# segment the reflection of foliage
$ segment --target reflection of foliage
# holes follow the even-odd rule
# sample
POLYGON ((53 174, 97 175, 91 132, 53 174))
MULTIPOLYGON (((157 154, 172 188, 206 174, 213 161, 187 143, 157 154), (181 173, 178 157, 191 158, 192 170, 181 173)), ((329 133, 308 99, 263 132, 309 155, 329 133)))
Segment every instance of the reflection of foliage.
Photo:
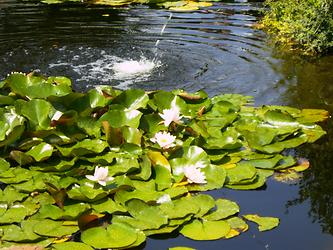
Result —
POLYGON ((233 237, 247 230, 248 226, 243 218, 258 223, 260 231, 269 230, 277 226, 279 222, 278 218, 264 217, 256 215, 238 216, 239 206, 230 200, 218 199, 197 192, 225 187, 239 190, 260 188, 274 172, 290 169, 297 163, 293 156, 285 154, 286 149, 314 142, 326 133, 315 123, 327 119, 327 111, 276 106, 253 107, 249 105, 251 97, 229 94, 220 95, 210 98, 203 90, 191 95, 181 90, 147 92, 135 89, 120 91, 108 86, 99 86, 85 93, 72 92, 70 80, 64 77, 51 77, 45 78, 31 74, 13 73, 0 83, 0 147, 1 151, 0 166, 0 181, 6 185, 0 192, 0 227, 1 247, 14 244, 31 243, 46 246, 52 244, 55 249, 130 248, 142 244, 149 235, 168 233, 176 231, 194 240, 210 240, 233 237), (74 242, 60 243, 79 237, 83 243, 74 242), (158 136, 161 130, 170 137, 166 138, 158 136), (167 146, 157 140, 166 140, 167 146), (170 111, 178 113, 172 117, 170 111))
POLYGON ((268 31, 272 33, 276 36, 276 40, 283 45, 288 45, 294 48, 300 48, 306 53, 321 53, 326 51, 333 46, 333 2, 329 0, 278 0, 268 0, 267 3, 269 10, 267 11, 262 23, 268 31))
POLYGON ((302 179, 300 181, 300 187, 299 198, 290 202, 289 201, 289 206, 301 203, 309 199, 311 205, 310 216, 316 221, 320 223, 324 232, 333 234, 333 158, 333 132, 332 128, 329 128, 329 137, 325 137, 325 140, 321 143, 317 145, 309 145, 303 148, 304 153, 308 156, 311 161, 311 171, 305 172, 302 179))

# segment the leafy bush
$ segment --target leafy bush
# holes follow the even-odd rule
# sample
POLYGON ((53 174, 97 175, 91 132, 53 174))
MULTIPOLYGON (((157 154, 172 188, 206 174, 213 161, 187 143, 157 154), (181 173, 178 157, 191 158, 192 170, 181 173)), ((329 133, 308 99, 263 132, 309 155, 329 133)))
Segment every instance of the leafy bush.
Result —
POLYGON ((322 53, 326 52, 333 47, 333 0, 267 0, 266 4, 268 8, 262 21, 265 29, 270 33, 276 34, 275 38, 277 42, 295 49, 301 49, 304 53, 309 54, 322 53))

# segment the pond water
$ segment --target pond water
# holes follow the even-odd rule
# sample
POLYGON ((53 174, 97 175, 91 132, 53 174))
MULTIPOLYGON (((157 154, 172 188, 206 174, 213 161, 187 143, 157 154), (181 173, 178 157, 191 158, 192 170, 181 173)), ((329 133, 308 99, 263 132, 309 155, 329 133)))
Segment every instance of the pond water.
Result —
MULTIPOLYGON (((190 13, 174 13, 169 21, 170 12, 145 6, 115 9, 103 6, 72 4, 50 6, 31 1, 1 0, 0 5, 0 76, 1 80, 12 71, 36 71, 46 75, 66 75, 72 79, 75 89, 83 91, 99 84, 107 84, 121 88, 166 89, 183 88, 189 91, 203 89, 212 96, 219 93, 238 93, 254 96, 256 105, 271 104, 291 105, 300 108, 323 108, 333 113, 333 55, 320 58, 304 59, 277 51, 270 44, 266 34, 252 27, 258 20, 262 3, 253 1, 226 1, 215 3, 213 7, 190 13), (147 67, 142 74, 117 74, 117 65, 131 61, 144 62, 147 67), (163 35, 160 30, 167 23, 163 35), (157 40, 161 41, 155 46, 157 40)), ((332 120, 323 124, 328 132, 327 136, 315 144, 302 147, 296 154, 309 158, 312 168, 304 174, 304 178, 295 184, 285 184, 270 180, 264 190, 252 191, 235 191, 224 189, 210 193, 216 197, 226 197, 239 203, 242 214, 251 213, 279 217, 282 223, 276 230, 259 233, 252 224, 249 231, 234 239, 203 242, 196 242, 177 235, 170 235, 166 238, 150 238, 142 249, 164 249, 175 246, 189 246, 199 249, 226 249, 230 250, 247 249, 255 250, 259 249, 328 250, 333 249, 333 135, 332 120)))

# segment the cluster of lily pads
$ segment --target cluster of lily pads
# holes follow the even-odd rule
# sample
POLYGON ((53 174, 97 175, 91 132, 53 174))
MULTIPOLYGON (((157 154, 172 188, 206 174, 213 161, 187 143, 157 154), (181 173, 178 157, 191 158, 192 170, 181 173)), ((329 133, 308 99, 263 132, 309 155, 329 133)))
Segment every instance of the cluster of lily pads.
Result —
POLYGON ((250 97, 234 94, 223 94, 210 98, 203 90, 192 94, 180 90, 147 92, 137 89, 121 91, 108 86, 98 86, 85 93, 73 92, 70 79, 63 77, 45 77, 32 74, 12 73, 0 85, 0 186, 0 247, 31 244, 58 249, 72 249, 129 248, 141 245, 151 235, 178 232, 186 237, 196 240, 211 240, 234 237, 248 229, 247 220, 258 223, 260 232, 278 226, 279 218, 264 217, 254 214, 240 215, 238 204, 222 197, 217 199, 200 191, 227 188, 243 190, 260 188, 274 172, 297 171, 304 169, 304 164, 298 164, 297 159, 287 154, 288 150, 304 143, 312 143, 326 133, 316 123, 326 119, 328 114, 325 110, 299 109, 280 106, 252 107, 250 97))
POLYGON ((178 0, 174 1, 160 0, 39 0, 43 3, 50 4, 61 4, 70 2, 77 3, 81 3, 99 5, 109 6, 114 7, 118 7, 125 6, 133 4, 145 4, 154 5, 158 7, 168 9, 172 11, 181 11, 179 12, 188 11, 194 11, 204 7, 209 7, 213 5, 212 2, 215 1, 220 1, 218 0, 199 1, 195 0, 178 0))

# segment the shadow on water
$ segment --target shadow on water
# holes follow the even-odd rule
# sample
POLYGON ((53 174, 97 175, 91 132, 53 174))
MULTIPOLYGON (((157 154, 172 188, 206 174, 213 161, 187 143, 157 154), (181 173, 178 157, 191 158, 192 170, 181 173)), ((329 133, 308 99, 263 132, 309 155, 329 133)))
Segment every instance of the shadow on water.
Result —
MULTIPOLYGON (((215 3, 213 7, 191 13, 174 13, 163 35, 159 33, 169 16, 169 12, 144 6, 115 9, 102 6, 84 6, 76 4, 56 5, 50 6, 32 2, 22 2, 15 0, 0 1, 0 78, 4 78, 11 71, 38 71, 46 75, 66 75, 72 79, 75 89, 83 91, 95 85, 104 84, 115 86, 170 90, 176 88, 183 88, 189 91, 204 89, 212 96, 222 92, 244 94, 254 96, 257 105, 268 104, 278 104, 294 106, 300 108, 324 108, 333 113, 333 56, 327 56, 319 59, 305 60, 274 52, 267 43, 265 34, 253 28, 258 19, 258 12, 262 3, 254 1, 227 1, 215 3), (159 38, 158 56, 161 66, 145 76, 122 80, 116 77, 111 66, 124 60, 139 60, 143 57, 149 60, 155 58, 154 45, 159 38)), ((333 250, 333 125, 330 119, 324 125, 329 135, 314 144, 301 147, 296 153, 309 159, 312 166, 296 186, 269 180, 265 190, 247 191, 243 192, 225 189, 212 192, 214 197, 225 197, 235 201, 240 205, 241 214, 256 213, 266 216, 276 216, 281 218, 281 225, 275 230, 259 234, 252 223, 249 231, 234 239, 203 242, 195 242, 183 237, 151 238, 140 249, 164 249, 180 245, 207 250, 212 249, 287 250, 333 250)))

